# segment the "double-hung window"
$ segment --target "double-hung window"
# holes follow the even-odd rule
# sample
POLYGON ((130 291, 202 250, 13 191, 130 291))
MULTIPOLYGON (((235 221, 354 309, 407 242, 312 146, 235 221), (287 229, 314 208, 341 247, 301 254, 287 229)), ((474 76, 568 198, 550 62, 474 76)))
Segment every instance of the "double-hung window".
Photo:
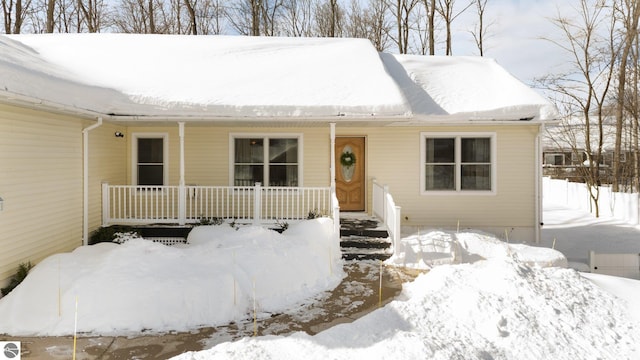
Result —
POLYGON ((252 136, 232 136, 233 147, 232 152, 232 181, 234 186, 252 186, 259 182, 266 186, 280 186, 295 187, 300 186, 301 137, 284 135, 252 136))
POLYGON ((134 156, 133 183, 143 186, 160 186, 165 185, 167 176, 167 134, 133 134, 134 139, 132 152, 134 156))
POLYGON ((456 134, 422 133, 421 173, 422 193, 441 192, 490 192, 495 191, 495 134, 478 134, 472 133, 456 134))

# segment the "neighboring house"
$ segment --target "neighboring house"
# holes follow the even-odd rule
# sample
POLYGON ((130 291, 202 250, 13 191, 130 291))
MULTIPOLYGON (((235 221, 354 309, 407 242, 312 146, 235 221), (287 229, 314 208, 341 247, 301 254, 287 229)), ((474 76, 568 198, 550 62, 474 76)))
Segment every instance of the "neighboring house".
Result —
MULTIPOLYGON (((566 120, 560 123, 545 126, 545 131, 543 137, 543 176, 559 179, 565 179, 576 182, 585 182, 584 175, 588 170, 590 158, 595 160, 599 137, 599 127, 597 123, 591 124, 591 154, 588 155, 585 137, 586 131, 584 121, 576 118, 570 121, 566 120)), ((607 119, 602 126, 603 136, 603 144, 601 156, 599 160, 600 168, 600 180, 602 184, 609 184, 613 175, 614 146, 616 126, 613 119, 607 119)), ((634 176, 634 157, 632 149, 632 137, 627 128, 623 128, 620 175, 619 180, 621 185, 629 183, 634 176)))
POLYGON ((99 34, 0 36, 0 197, 4 200, 0 218, 0 281, 10 276, 20 261, 38 261, 53 253, 67 251, 86 243, 88 234, 104 224, 150 222, 192 223, 211 216, 252 222, 256 214, 266 220, 302 218, 311 210, 331 215, 333 188, 342 211, 385 212, 374 202, 385 184, 402 214, 402 226, 476 228, 531 242, 538 238, 540 219, 540 125, 556 115, 548 102, 489 59, 473 57, 438 57, 380 54, 364 39, 280 38, 99 34), (258 191, 265 191, 258 204, 250 198, 258 191))

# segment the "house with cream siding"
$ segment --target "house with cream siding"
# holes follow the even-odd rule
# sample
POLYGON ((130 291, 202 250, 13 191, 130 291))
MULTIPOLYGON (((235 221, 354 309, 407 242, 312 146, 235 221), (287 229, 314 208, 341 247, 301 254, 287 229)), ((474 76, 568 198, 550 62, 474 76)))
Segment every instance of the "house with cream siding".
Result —
POLYGON ((402 229, 463 227, 488 231, 524 241, 537 241, 540 221, 541 131, 543 124, 555 117, 553 106, 490 59, 471 57, 432 57, 377 53, 367 40, 103 34, 0 35, 0 248, 0 283, 9 277, 20 262, 37 262, 49 255, 88 244, 88 236, 99 227, 114 224, 138 224, 165 223, 187 225, 213 218, 250 223, 303 219, 311 212, 332 216, 348 211, 392 218, 386 222, 396 237, 402 229))

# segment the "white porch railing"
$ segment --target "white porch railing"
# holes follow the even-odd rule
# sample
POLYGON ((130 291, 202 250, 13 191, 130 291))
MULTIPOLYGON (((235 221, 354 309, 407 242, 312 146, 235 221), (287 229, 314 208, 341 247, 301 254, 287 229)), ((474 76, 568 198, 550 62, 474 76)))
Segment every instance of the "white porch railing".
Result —
POLYGON ((383 222, 389 232, 394 248, 394 252, 397 248, 397 243, 401 237, 401 207, 396 206, 393 198, 389 191, 388 186, 379 184, 374 179, 373 184, 373 215, 383 220, 383 222))
POLYGON ((336 216, 336 207, 329 187, 264 187, 259 184, 244 187, 204 186, 152 186, 110 185, 105 182, 102 186, 102 202, 103 226, 114 224, 196 223, 204 219, 220 218, 245 223, 259 224, 273 222, 280 220, 301 220, 307 218, 310 212, 336 216))

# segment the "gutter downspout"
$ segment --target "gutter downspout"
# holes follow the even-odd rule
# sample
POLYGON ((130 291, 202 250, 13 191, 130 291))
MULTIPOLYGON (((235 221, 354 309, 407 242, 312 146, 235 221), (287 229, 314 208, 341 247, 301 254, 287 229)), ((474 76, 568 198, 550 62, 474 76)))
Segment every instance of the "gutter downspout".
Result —
POLYGON ((94 129, 102 125, 103 117, 98 117, 97 123, 94 124, 87 127, 82 130, 83 138, 83 244, 84 246, 88 245, 88 226, 89 188, 89 132, 94 129))
POLYGON ((541 238, 542 216, 542 152, 542 135, 545 130, 545 124, 540 124, 538 133, 535 140, 535 150, 536 154, 535 161, 535 222, 534 231, 535 243, 539 245, 541 238))

